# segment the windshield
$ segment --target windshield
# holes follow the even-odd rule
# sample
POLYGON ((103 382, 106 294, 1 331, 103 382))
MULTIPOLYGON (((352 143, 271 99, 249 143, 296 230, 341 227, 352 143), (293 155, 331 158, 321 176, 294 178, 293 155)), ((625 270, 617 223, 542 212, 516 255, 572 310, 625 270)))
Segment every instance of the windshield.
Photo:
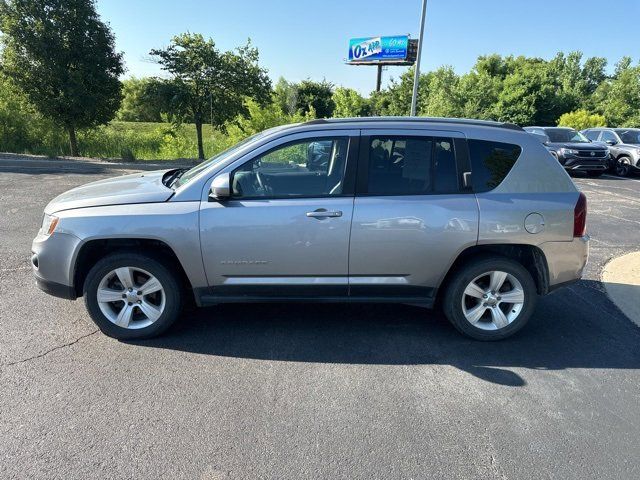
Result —
POLYGON ((620 137, 622 143, 629 144, 640 144, 640 130, 616 130, 616 132, 620 137))
POLYGON ((546 128, 545 132, 549 138, 550 142, 555 143, 590 143, 590 141, 583 135, 576 130, 560 128, 546 128))
POLYGON ((249 143, 265 135, 269 130, 260 132, 248 137, 236 144, 205 161, 186 171, 180 175, 173 185, 176 188, 186 184, 204 170, 222 161, 235 152, 249 143))

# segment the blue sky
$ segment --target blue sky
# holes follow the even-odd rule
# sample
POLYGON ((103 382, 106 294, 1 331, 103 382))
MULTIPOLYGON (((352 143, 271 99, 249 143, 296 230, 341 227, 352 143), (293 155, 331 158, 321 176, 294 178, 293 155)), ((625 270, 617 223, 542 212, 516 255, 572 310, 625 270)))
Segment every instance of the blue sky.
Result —
MULTIPOLYGON (((166 46, 174 34, 190 31, 212 37, 220 49, 231 49, 243 44, 249 36, 260 51, 261 62, 275 82, 281 75, 294 82, 307 78, 318 80, 326 79, 336 84, 354 88, 366 95, 375 88, 375 68, 344 65, 350 37, 405 34, 418 38, 421 0, 318 0, 314 1, 292 0, 97 0, 98 12, 111 26, 116 36, 117 49, 124 52, 128 76, 160 75, 162 71, 148 58, 149 49, 166 46)), ((535 56, 550 58, 558 51, 581 50, 587 56, 603 56, 609 60, 609 68, 624 55, 631 56, 636 63, 640 57, 640 0, 428 0, 423 71, 450 64, 459 74, 468 71, 479 55, 493 53, 535 56)), ((404 67, 390 67, 384 74, 384 84, 392 76, 396 77, 404 71, 404 67)))

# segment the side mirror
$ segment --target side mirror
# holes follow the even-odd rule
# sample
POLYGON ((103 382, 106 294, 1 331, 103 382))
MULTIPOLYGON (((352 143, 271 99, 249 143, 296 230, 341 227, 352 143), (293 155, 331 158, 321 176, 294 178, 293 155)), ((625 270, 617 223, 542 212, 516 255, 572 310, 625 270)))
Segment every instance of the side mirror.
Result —
POLYGON ((616 144, 617 143, 613 140, 606 140, 606 142, 605 143, 610 146, 612 146, 616 144))
POLYGON ((230 177, 231 177, 229 173, 224 173, 215 177, 211 185, 211 189, 208 197, 217 200, 221 200, 229 198, 231 195, 230 181, 230 177))

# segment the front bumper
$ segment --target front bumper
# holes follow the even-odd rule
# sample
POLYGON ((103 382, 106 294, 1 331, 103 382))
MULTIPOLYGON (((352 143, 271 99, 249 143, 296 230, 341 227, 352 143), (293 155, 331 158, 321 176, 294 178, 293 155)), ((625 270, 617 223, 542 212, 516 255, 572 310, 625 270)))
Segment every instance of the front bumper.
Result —
POLYGON ((588 260, 590 238, 587 234, 583 236, 574 238, 570 241, 564 241, 545 242, 539 246, 546 258, 549 274, 549 285, 551 291, 556 287, 576 281, 580 279, 588 260))
POLYGON ((565 157, 559 159, 566 170, 575 171, 604 171, 610 168, 610 157, 606 157, 594 159, 581 157, 565 157))
POLYGON ((32 270, 35 277, 37 286, 45 292, 55 296, 74 300, 77 296, 75 292, 73 279, 74 275, 74 259, 82 241, 74 235, 56 232, 50 236, 38 235, 32 243, 32 270))
POLYGON ((42 278, 35 274, 37 288, 50 295, 61 298, 71 300, 75 300, 77 297, 76 293, 75 288, 70 286, 64 285, 46 280, 42 278))

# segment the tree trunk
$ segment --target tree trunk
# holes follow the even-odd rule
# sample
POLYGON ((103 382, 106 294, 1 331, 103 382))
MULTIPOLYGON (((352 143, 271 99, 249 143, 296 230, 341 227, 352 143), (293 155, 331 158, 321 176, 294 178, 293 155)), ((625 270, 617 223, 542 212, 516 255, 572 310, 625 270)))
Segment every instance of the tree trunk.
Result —
POLYGON ((71 152, 71 156, 75 157, 79 156, 77 141, 75 127, 73 126, 68 126, 67 131, 68 129, 70 148, 71 152))
POLYGON ((198 156, 199 160, 204 160, 205 156, 204 155, 203 143, 202 132, 202 123, 201 119, 197 118, 196 117, 195 121, 197 137, 198 149, 198 156))

